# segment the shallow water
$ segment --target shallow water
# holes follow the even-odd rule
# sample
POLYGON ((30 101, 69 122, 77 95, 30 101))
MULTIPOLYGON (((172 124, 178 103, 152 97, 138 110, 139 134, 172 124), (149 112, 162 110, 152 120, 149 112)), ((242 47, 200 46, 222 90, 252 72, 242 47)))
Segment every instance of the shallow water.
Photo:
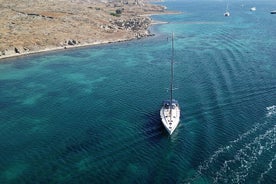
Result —
POLYGON ((171 1, 164 3, 169 9, 183 11, 185 14, 153 16, 154 19, 170 22, 168 24, 156 25, 151 29, 157 36, 135 41, 42 54, 10 59, 0 63, 0 182, 6 183, 190 183, 276 183, 276 150, 275 146, 276 136, 276 31, 275 27, 276 16, 269 14, 272 7, 276 7, 275 1, 249 1, 229 2, 231 17, 224 17, 225 1, 207 1, 171 1), (161 124, 159 113, 162 101, 168 97, 167 89, 169 81, 170 35, 173 30, 175 34, 175 84, 177 88, 174 92, 174 96, 181 105, 181 123, 170 137, 161 124), (249 12, 251 6, 257 6, 257 11, 249 12))

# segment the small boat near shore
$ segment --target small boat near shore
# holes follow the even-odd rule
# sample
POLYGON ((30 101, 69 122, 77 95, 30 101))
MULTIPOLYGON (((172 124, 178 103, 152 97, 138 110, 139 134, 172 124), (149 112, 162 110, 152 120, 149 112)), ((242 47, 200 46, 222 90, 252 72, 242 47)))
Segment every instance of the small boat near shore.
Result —
POLYGON ((276 14, 276 10, 274 10, 269 13, 273 14, 276 14))

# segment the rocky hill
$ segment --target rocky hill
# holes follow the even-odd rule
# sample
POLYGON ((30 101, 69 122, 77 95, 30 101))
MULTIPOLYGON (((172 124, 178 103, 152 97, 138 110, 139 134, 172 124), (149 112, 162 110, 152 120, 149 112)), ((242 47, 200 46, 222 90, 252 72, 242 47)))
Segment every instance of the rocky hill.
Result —
POLYGON ((145 15, 165 13, 165 7, 149 4, 145 1, 137 0, 50 0, 0 0, 0 58, 16 55, 30 53, 50 49, 66 48, 74 46, 113 42, 148 36, 150 34, 147 29, 151 22, 151 19, 145 15))

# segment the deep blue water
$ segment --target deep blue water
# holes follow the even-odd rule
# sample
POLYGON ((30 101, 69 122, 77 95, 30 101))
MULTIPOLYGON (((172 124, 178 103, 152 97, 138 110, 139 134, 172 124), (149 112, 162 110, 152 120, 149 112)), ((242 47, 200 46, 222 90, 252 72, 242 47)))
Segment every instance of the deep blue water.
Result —
POLYGON ((268 13, 276 7, 276 1, 229 1, 230 17, 223 17, 227 1, 210 0, 206 1, 181 0, 162 3, 170 9, 185 12, 181 14, 152 16, 157 20, 166 21, 170 23, 150 27, 156 36, 135 41, 48 53, 3 60, 0 64, 0 183, 223 183, 276 183, 276 16, 268 13), (168 98, 167 88, 169 83, 170 37, 171 32, 175 32, 175 84, 177 88, 174 92, 174 96, 181 105, 181 123, 170 137, 161 124, 159 113, 162 101, 168 98), (258 9, 254 12, 248 11, 253 5, 258 9))

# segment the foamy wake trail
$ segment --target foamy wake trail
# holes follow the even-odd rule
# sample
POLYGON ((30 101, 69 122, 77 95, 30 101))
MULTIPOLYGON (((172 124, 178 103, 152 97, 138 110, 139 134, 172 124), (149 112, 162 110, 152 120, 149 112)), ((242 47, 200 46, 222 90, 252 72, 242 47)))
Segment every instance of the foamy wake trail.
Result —
POLYGON ((267 117, 270 117, 276 114, 276 105, 274 105, 272 106, 266 107, 266 108, 268 112, 267 113, 267 117))
POLYGON ((268 167, 262 174, 261 172, 261 175, 259 179, 258 178, 258 183, 261 183, 263 181, 263 177, 267 174, 269 173, 269 171, 273 168, 272 164, 273 166, 273 163, 276 159, 276 154, 275 154, 273 159, 269 162, 268 167))
MULTIPOLYGON (((195 175, 186 182, 191 183, 200 177, 205 175, 212 178, 214 183, 240 183, 244 182, 249 173, 249 170, 262 154, 265 152, 273 151, 276 141, 276 124, 272 127, 268 128, 267 126, 271 126, 270 121, 266 121, 263 123, 256 123, 251 129, 244 133, 238 136, 238 138, 232 141, 231 140, 227 146, 221 147, 212 155, 199 166, 195 175), (229 154, 229 153, 233 154, 230 159, 224 161, 222 165, 218 165, 219 160, 223 159, 225 155, 229 154), (262 132, 261 131, 265 133, 259 135, 258 132, 262 132)), ((265 117, 270 118, 276 114, 276 105, 272 105, 274 106, 266 107, 267 112, 265 117)), ((263 180, 263 176, 269 172, 272 168, 272 162, 276 159, 274 155, 274 158, 270 162, 267 170, 261 174, 259 181, 263 180)))
POLYGON ((258 130, 265 126, 267 123, 262 124, 258 123, 257 123, 248 131, 240 135, 239 136, 238 138, 234 140, 229 142, 229 145, 220 148, 216 151, 215 152, 208 160, 204 161, 204 163, 203 164, 199 166, 198 171, 200 173, 205 170, 208 170, 209 166, 210 165, 222 154, 228 152, 228 150, 233 149, 237 144, 241 142, 246 138, 257 131, 258 130))
POLYGON ((275 137, 276 133, 276 125, 271 129, 267 130, 265 133, 260 135, 255 138, 252 142, 245 144, 243 148, 239 149, 232 159, 224 161, 223 165, 220 169, 220 170, 216 172, 214 179, 214 183, 241 183, 245 182, 245 180, 249 173, 249 170, 258 159, 264 152, 267 152, 274 148, 276 141, 275 137))

